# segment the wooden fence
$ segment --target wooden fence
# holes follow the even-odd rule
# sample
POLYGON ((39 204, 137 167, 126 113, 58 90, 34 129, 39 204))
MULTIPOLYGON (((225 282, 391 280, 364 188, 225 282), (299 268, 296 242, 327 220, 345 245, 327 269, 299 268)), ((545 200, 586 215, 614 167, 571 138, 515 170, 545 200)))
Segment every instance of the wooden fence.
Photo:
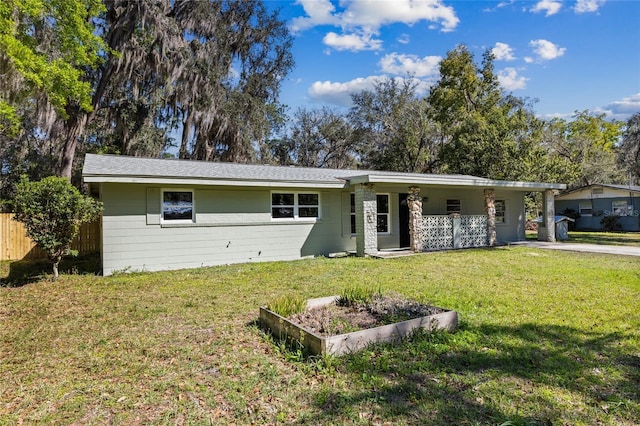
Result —
MULTIPOLYGON (((32 240, 26 236, 24 227, 21 223, 13 220, 13 213, 0 213, 0 260, 11 260, 36 259, 47 258, 46 253, 36 247, 32 240)), ((82 224, 78 235, 72 243, 72 249, 77 251, 81 254, 96 252, 100 251, 100 226, 101 220, 99 219, 93 222, 82 224)))

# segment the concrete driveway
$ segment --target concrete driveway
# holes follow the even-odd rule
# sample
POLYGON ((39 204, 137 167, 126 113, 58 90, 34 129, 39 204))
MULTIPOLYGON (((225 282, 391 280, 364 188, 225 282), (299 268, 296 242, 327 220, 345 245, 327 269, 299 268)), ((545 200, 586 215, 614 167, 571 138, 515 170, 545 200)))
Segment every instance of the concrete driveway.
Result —
POLYGON ((635 256, 640 256, 640 247, 630 246, 603 245, 595 244, 565 243, 555 242, 529 241, 521 241, 507 244, 510 245, 523 246, 546 249, 582 252, 588 252, 609 254, 635 256))

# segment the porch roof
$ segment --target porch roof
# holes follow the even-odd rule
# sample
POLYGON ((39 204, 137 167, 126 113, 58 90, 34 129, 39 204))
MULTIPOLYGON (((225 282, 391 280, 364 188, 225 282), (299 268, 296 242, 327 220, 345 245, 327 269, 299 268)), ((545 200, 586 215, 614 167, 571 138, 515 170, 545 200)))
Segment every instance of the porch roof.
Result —
POLYGON ((416 185, 431 185, 455 187, 490 187, 526 191, 540 191, 550 189, 562 190, 567 186, 562 184, 492 180, 468 175, 449 175, 406 173, 379 171, 314 168, 245 164, 166 159, 146 158, 123 156, 86 154, 82 177, 88 183, 114 182, 125 183, 146 183, 166 185, 178 184, 193 185, 219 185, 242 186, 284 187, 335 188, 348 188, 352 185, 364 183, 374 183, 416 185))

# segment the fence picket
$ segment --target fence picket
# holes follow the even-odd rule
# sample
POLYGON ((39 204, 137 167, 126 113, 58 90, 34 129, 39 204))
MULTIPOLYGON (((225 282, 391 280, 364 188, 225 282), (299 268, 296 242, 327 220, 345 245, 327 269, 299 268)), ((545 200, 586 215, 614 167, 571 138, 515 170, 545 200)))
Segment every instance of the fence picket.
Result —
MULTIPOLYGON (((8 260, 37 259, 46 258, 46 253, 36 247, 32 240, 26 236, 25 229, 21 222, 14 221, 12 213, 0 213, 0 260, 8 260)), ((83 224, 80 229, 78 235, 73 242, 71 248, 83 254, 98 252, 100 248, 100 228, 101 218, 93 222, 83 224)))

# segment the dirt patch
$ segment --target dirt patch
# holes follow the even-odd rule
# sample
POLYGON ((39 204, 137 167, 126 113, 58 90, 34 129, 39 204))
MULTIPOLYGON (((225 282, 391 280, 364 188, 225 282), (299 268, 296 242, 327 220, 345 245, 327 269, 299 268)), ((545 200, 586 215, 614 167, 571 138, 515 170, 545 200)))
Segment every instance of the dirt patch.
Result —
POLYGON ((340 306, 335 303, 309 309, 287 318, 291 321, 318 335, 325 337, 358 331, 412 319, 441 313, 445 310, 406 299, 398 295, 385 295, 378 296, 369 304, 360 303, 348 306, 340 306))

